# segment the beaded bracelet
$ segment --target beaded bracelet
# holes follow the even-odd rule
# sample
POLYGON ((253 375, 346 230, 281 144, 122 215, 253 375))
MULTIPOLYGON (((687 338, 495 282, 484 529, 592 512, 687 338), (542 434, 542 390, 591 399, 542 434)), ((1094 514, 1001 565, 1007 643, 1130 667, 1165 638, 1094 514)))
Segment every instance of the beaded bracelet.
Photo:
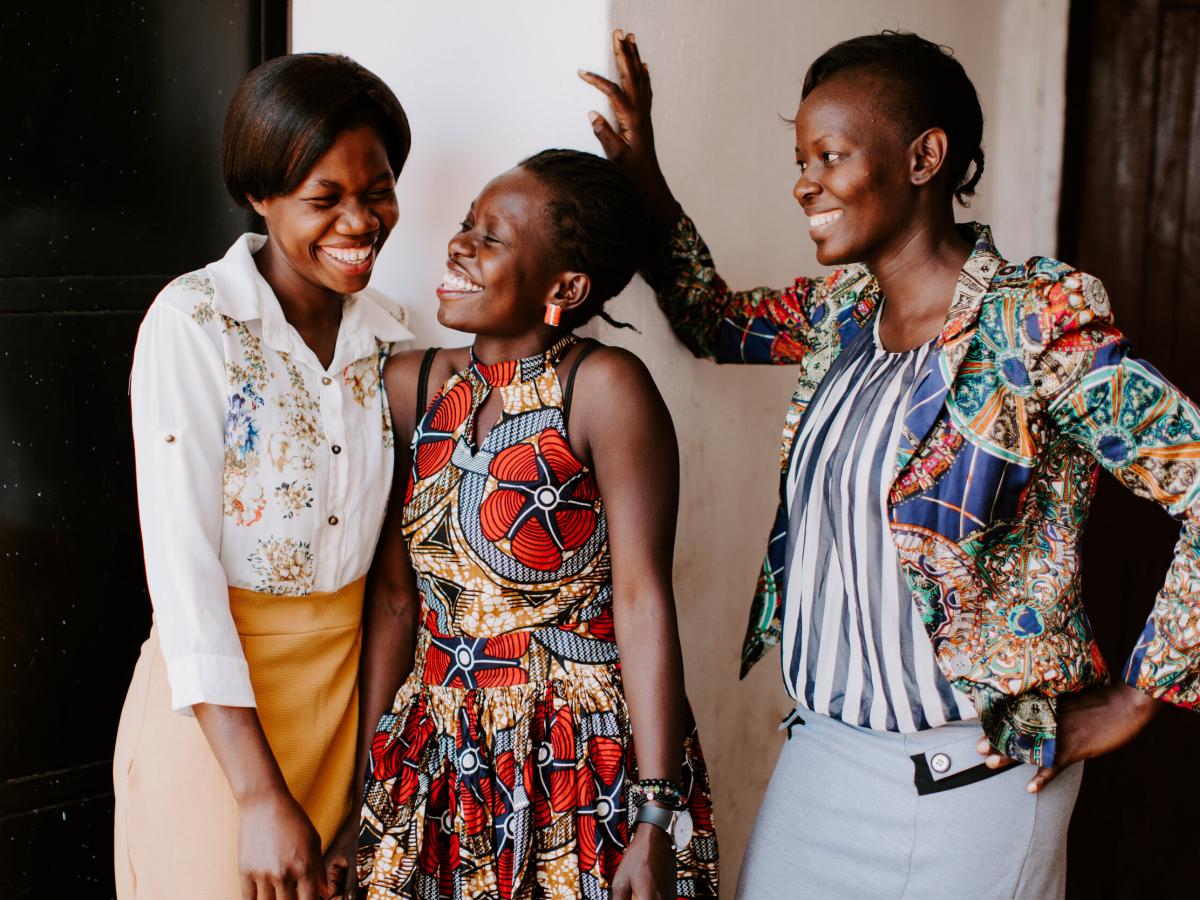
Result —
POLYGON ((651 800, 662 803, 672 810, 683 810, 686 806, 686 801, 682 790, 677 783, 667 779, 644 779, 633 784, 631 790, 635 806, 639 807, 651 800))

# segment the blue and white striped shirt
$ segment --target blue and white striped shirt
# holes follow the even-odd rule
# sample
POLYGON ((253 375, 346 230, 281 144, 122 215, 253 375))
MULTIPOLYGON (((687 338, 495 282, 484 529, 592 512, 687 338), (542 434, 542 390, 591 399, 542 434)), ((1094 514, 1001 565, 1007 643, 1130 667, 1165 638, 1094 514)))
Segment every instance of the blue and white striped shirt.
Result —
POLYGON ((786 593, 783 611, 782 663, 785 685, 798 704, 815 712, 875 730, 912 733, 977 715, 968 697, 952 688, 936 666, 933 650, 902 571, 888 525, 887 496, 896 471, 896 452, 908 399, 930 358, 932 343, 898 354, 880 348, 877 313, 873 327, 863 328, 839 356, 812 399, 800 427, 786 485, 789 510, 786 593))

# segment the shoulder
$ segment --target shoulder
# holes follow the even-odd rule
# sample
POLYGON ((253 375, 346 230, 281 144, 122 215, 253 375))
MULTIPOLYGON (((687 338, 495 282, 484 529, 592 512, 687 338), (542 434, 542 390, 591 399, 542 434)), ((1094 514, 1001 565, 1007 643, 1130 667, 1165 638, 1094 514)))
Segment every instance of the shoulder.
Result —
MULTIPOLYGON (((156 315, 162 316, 166 310, 171 310, 191 318, 199 324, 205 324, 217 315, 213 309, 212 302, 214 295, 213 281, 207 270, 201 269, 181 276, 171 281, 159 292, 150 308, 156 315)), ((168 314, 166 318, 174 318, 168 314)))
POLYGON ((410 385, 415 389, 427 354, 433 352, 428 379, 428 384, 435 389, 464 366, 468 348, 420 348, 402 350, 394 354, 385 362, 384 377, 389 390, 410 385))
POLYGON ((390 356, 385 362, 383 376, 389 395, 400 391, 409 390, 415 395, 415 389, 421 365, 425 356, 428 351, 424 348, 402 350, 390 356))
POLYGON ((612 393, 619 394, 623 390, 639 392, 649 389, 656 390, 653 378, 645 365, 637 355, 624 348, 600 344, 578 363, 578 368, 575 374, 575 392, 611 389, 612 393))
POLYGON ((1018 264, 1008 264, 998 272, 988 290, 992 304, 1007 304, 1029 343, 1035 346, 1049 346, 1074 333, 1085 331, 1115 331, 1109 297, 1100 279, 1069 264, 1049 257, 1037 256, 1018 264))
POLYGON ((589 432, 594 435, 615 434, 651 421, 661 421, 670 426, 669 413, 649 370, 637 355, 621 347, 600 345, 583 359, 574 375, 571 420, 587 422, 589 432))
POLYGON ((150 343, 211 343, 219 352, 221 347, 219 335, 228 325, 227 320, 213 309, 212 301, 214 293, 212 280, 206 270, 202 269, 176 278, 162 289, 148 308, 139 331, 138 342, 140 346, 150 343))
MULTIPOLYGON (((393 417, 405 422, 414 415, 421 373, 429 348, 401 350, 388 358, 384 366, 383 377, 393 417)), ((432 399, 441 385, 463 366, 457 364, 467 352, 467 348, 437 349, 432 359, 426 382, 426 401, 432 399)))

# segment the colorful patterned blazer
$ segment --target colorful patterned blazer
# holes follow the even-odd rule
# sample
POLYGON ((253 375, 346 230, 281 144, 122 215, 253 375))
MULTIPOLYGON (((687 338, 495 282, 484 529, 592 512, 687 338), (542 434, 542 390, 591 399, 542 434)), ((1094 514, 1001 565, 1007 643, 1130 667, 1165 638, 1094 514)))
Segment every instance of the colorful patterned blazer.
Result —
MULTIPOLYGON (((1200 707, 1200 410, 1152 367, 1137 358, 1113 323, 1107 296, 1099 280, 1055 260, 1037 256, 1020 265, 1002 259, 986 226, 966 225, 974 247, 958 278, 955 298, 906 413, 888 508, 900 562, 932 642, 939 667, 955 687, 971 695, 992 746, 1036 766, 1054 762, 1056 698, 1109 678, 1084 610, 1080 584, 1079 543, 1101 465, 1132 490, 1159 503, 1182 524, 1173 564, 1124 671, 1125 681, 1158 698, 1191 708, 1200 707)), ((851 265, 822 278, 799 278, 785 290, 730 291, 714 270, 710 253, 688 217, 682 216, 646 274, 677 335, 694 354, 727 363, 799 364, 799 380, 786 416, 780 462, 786 477, 801 416, 833 360, 871 318, 881 300, 878 284, 864 265, 851 265)), ((761 571, 743 648, 742 675, 780 639, 787 516, 782 497, 761 571)))

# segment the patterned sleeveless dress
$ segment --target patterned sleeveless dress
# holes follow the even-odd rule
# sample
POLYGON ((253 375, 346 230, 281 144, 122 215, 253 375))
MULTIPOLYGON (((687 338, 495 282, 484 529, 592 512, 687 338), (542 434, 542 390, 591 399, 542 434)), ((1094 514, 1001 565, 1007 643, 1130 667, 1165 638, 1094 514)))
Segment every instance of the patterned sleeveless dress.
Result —
MULTIPOLYGON (((636 814, 629 795, 637 767, 614 634, 611 571, 604 506, 593 474, 575 458, 566 439, 563 392, 554 366, 578 339, 569 335, 544 354, 490 365, 473 362, 442 385, 416 428, 403 527, 422 596, 415 668, 379 724, 372 746, 358 859, 359 878, 369 898, 607 898, 636 814), (493 389, 501 391, 502 416, 478 449, 474 448, 474 416, 493 389)), ((695 835, 677 857, 678 896, 716 896, 719 871, 707 773, 689 711, 684 774, 695 835)))

